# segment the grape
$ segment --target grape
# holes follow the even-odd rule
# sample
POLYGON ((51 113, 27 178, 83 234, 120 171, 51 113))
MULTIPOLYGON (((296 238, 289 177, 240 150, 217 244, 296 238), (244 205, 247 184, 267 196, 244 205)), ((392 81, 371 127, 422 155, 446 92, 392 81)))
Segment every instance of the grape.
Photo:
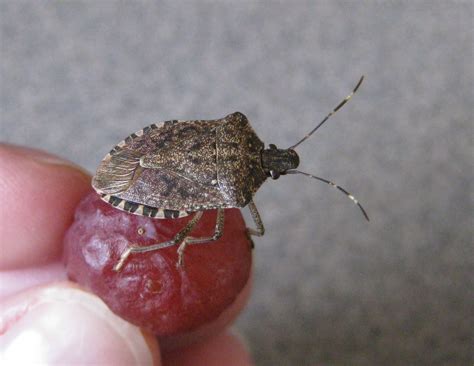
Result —
MULTIPOLYGON (((183 266, 177 267, 177 245, 145 253, 132 253, 118 272, 113 269, 128 244, 149 245, 170 240, 190 219, 192 215, 179 219, 153 219, 124 212, 102 201, 96 193, 90 192, 76 208, 74 222, 67 232, 64 241, 65 248, 64 257, 69 278, 98 295, 114 313, 134 324, 147 329, 159 336, 175 335, 191 331, 215 319, 233 302, 248 280, 251 266, 251 244, 246 233, 245 224, 239 209, 226 209, 225 214, 224 234, 217 242, 190 245, 186 248, 183 266)), ((195 237, 210 236, 214 233, 216 210, 205 211, 201 220, 191 234, 195 237)))

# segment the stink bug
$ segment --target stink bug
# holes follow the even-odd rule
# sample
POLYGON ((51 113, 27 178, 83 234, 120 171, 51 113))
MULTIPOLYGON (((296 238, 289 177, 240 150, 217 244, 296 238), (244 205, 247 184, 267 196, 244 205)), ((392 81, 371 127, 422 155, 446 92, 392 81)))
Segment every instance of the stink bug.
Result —
POLYGON ((129 136, 113 148, 100 163, 91 185, 100 195, 102 199, 119 209, 135 214, 159 219, 184 217, 193 213, 193 218, 171 240, 147 246, 129 245, 114 268, 118 272, 130 254, 152 251, 178 244, 178 264, 182 264, 186 245, 206 243, 218 240, 223 232, 224 208, 248 206, 256 228, 247 230, 249 235, 260 236, 264 235, 264 226, 252 197, 268 177, 275 179, 287 174, 301 174, 331 185, 346 194, 360 209, 368 221, 368 216, 358 201, 345 189, 326 179, 296 170, 300 160, 294 149, 309 137, 352 97, 363 81, 363 75, 353 91, 308 134, 288 149, 279 149, 273 143, 266 148, 242 113, 236 112, 217 120, 166 121, 160 124, 153 124, 129 136), (188 236, 202 216, 204 210, 218 209, 214 235, 197 238, 188 236))

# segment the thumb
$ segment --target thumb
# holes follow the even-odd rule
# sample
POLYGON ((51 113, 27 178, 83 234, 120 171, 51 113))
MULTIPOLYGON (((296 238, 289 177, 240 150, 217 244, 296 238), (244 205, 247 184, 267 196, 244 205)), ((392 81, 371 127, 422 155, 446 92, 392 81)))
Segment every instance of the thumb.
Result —
POLYGON ((38 287, 21 293, 3 302, 0 306, 0 359, 3 364, 102 364, 125 365, 160 365, 160 357, 157 343, 151 335, 145 334, 138 328, 112 314, 101 300, 69 283, 63 283, 42 287, 38 287))

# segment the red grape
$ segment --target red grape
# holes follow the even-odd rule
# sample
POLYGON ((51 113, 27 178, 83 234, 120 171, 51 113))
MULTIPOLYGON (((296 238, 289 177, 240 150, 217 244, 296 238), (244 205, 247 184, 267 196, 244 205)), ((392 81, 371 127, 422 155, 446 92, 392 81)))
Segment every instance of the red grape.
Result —
MULTIPOLYGON (((238 208, 225 210, 224 235, 216 242, 187 246, 184 257, 184 266, 177 267, 177 245, 145 253, 134 253, 129 256, 119 272, 112 270, 128 244, 149 245, 169 240, 188 222, 192 215, 179 219, 153 219, 123 212, 102 201, 96 193, 89 193, 77 207, 74 220, 65 237, 65 260, 69 277, 101 297, 111 310, 123 318, 160 336, 178 334, 192 330, 215 319, 233 302, 248 280, 251 266, 251 244, 246 234, 245 223, 238 208)), ((206 211, 191 235, 196 237, 213 235, 217 211, 206 211)))

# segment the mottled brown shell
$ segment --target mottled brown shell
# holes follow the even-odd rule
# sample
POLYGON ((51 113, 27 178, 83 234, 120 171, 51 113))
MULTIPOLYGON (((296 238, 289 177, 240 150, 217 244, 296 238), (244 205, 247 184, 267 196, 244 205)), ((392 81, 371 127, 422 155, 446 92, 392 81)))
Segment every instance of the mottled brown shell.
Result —
POLYGON ((252 129, 247 119, 243 114, 237 112, 216 120, 168 121, 159 125, 153 124, 131 135, 112 149, 105 157, 99 166, 92 182, 94 189, 108 202, 119 208, 133 213, 160 218, 185 216, 190 212, 219 208, 242 207, 248 204, 257 190, 267 177, 261 165, 261 155, 264 145, 252 129))

